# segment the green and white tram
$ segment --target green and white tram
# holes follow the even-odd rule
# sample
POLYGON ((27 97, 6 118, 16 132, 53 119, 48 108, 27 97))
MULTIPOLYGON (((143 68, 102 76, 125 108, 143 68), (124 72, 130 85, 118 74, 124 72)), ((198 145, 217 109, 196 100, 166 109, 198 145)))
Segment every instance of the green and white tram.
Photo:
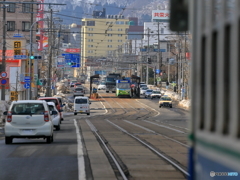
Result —
POLYGON ((131 86, 130 88, 131 84, 131 81, 129 80, 116 80, 116 96, 119 97, 131 97, 131 86))
POLYGON ((240 84, 240 0, 193 0, 189 1, 185 0, 181 1, 175 0, 171 0, 172 4, 170 17, 174 20, 174 12, 176 15, 176 22, 170 25, 173 27, 178 23, 184 26, 184 22, 178 18, 184 17, 183 7, 189 3, 190 31, 193 39, 192 44, 191 89, 191 120, 189 136, 190 143, 189 160, 189 172, 190 176, 189 180, 240 180, 240 84), (175 8, 176 12, 171 11, 175 8))

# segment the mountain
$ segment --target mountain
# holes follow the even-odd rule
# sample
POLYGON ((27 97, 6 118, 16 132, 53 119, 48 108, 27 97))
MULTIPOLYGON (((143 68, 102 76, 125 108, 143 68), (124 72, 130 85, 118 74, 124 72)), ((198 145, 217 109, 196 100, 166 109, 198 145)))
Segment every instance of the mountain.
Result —
POLYGON ((64 19, 64 24, 68 24, 75 23, 80 24, 82 18, 92 18, 93 11, 102 11, 106 7, 106 15, 123 15, 126 17, 138 17, 139 21, 139 25, 143 25, 143 22, 147 22, 151 21, 151 14, 152 10, 161 9, 168 9, 169 5, 169 0, 81 0, 71 0, 73 1, 65 0, 47 0, 44 2, 58 3, 62 3, 67 5, 65 6, 54 6, 54 10, 59 10, 59 12, 54 15, 64 19))

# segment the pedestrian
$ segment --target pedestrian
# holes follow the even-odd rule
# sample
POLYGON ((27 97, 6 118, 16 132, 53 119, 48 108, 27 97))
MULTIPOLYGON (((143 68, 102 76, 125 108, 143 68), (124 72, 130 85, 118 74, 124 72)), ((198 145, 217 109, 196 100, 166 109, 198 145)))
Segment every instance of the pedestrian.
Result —
POLYGON ((166 85, 166 89, 170 88, 169 87, 169 82, 167 80, 166 85))

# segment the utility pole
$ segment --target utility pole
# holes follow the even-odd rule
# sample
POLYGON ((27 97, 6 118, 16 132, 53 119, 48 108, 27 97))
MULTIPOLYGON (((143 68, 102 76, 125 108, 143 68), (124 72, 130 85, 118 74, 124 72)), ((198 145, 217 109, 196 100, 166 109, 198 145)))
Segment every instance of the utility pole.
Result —
MULTIPOLYGON (((2 72, 5 72, 6 70, 6 7, 4 3, 3 5, 3 43, 2 58, 2 72)), ((3 84, 1 87, 1 100, 3 100, 4 102, 5 98, 5 87, 3 84)), ((2 0, 4 1, 6 0, 2 0)))
MULTIPOLYGON (((162 65, 161 59, 161 55, 160 42, 160 38, 159 27, 160 23, 158 21, 158 56, 159 70, 161 74, 161 63, 162 65)), ((159 84, 161 82, 160 80, 159 84)), ((160 77, 160 74, 159 75, 160 77)))
POLYGON ((47 80, 47 84, 46 95, 47 97, 51 96, 51 78, 52 62, 52 15, 53 11, 51 7, 50 12, 50 21, 48 25, 49 28, 50 26, 50 32, 48 44, 49 50, 49 63, 48 67, 47 80))
POLYGON ((148 86, 149 75, 149 71, 148 58, 150 58, 149 53, 149 42, 150 30, 151 29, 147 28, 148 32, 148 45, 147 58, 147 63, 146 76, 146 83, 148 86))

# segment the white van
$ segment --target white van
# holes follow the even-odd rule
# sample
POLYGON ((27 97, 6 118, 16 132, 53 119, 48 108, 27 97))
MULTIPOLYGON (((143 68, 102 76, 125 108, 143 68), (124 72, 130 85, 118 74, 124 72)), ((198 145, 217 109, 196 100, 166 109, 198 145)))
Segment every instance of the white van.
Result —
POLYGON ((90 115, 90 106, 91 102, 90 102, 88 97, 75 97, 74 102, 74 115, 77 115, 78 113, 90 115))

